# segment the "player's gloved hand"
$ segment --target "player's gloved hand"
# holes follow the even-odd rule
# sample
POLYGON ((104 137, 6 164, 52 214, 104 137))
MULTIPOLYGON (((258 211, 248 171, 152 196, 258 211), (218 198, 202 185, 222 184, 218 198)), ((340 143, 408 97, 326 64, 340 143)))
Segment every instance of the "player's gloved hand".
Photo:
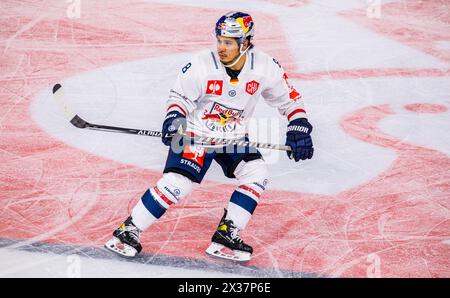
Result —
POLYGON ((305 117, 291 121, 288 125, 287 130, 286 144, 292 148, 292 151, 286 153, 291 160, 293 157, 296 162, 300 160, 311 159, 313 155, 314 150, 312 140, 310 134, 312 131, 312 126, 305 117))
POLYGON ((182 126, 184 131, 186 127, 186 119, 184 115, 179 112, 175 111, 168 113, 163 123, 162 130, 162 141, 166 146, 170 146, 172 140, 172 136, 174 136, 177 132, 180 126, 182 126))

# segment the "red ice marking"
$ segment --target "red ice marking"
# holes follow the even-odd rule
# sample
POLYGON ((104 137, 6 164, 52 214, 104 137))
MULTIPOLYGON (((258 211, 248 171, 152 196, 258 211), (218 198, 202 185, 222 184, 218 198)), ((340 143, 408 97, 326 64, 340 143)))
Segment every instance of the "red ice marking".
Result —
MULTIPOLYGON (((51 138, 34 123, 29 114, 29 102, 39 91, 70 75, 125 61, 203 48, 209 41, 210 24, 223 12, 198 8, 122 1, 89 1, 83 4, 82 19, 68 21, 65 17, 66 7, 60 7, 60 0, 20 4, 16 1, 3 1, 2 5, 9 8, 3 12, 0 32, 1 48, 0 65, 4 75, 0 79, 0 237, 68 244, 101 246, 109 239, 114 228, 124 220, 146 189, 155 184, 161 173, 139 169, 87 153, 51 138), (45 20, 39 21, 40 7, 49 7, 45 20), (198 21, 199 12, 206 18, 198 21), (30 31, 37 37, 31 38, 30 31)), ((390 168, 373 180, 333 196, 271 190, 266 191, 242 237, 254 246, 255 254, 249 265, 327 275, 364 277, 372 264, 369 257, 374 254, 380 258, 381 276, 416 276, 450 277, 450 259, 448 246, 441 241, 449 239, 450 224, 449 220, 450 166, 449 158, 437 151, 405 143, 380 131, 377 124, 384 117, 396 115, 388 106, 364 108, 346 116, 341 123, 346 132, 362 141, 394 150, 399 155, 390 168)), ((205 260, 204 251, 236 186, 206 181, 189 196, 173 207, 143 235, 144 252, 205 260)), ((271 43, 280 47, 270 49, 287 56, 285 40, 273 35, 267 35, 272 37, 257 44, 269 48, 271 43)), ((267 20, 279 28, 276 18, 272 17, 267 20)))
POLYGON ((450 38, 450 30, 444 28, 450 27, 450 18, 448 12, 450 9, 450 1, 399 1, 401 2, 383 4, 380 9, 380 18, 371 18, 367 17, 366 10, 353 10, 344 12, 340 14, 374 31, 385 35, 400 42, 445 61, 450 61, 450 49, 445 49, 440 46, 440 42, 447 42, 450 38))
POLYGON ((409 104, 404 106, 405 108, 406 109, 412 112, 423 113, 442 113, 447 111, 448 110, 445 106, 437 104, 423 103, 416 103, 414 104, 409 104))
POLYGON ((361 69, 339 70, 322 71, 318 72, 304 73, 291 73, 289 78, 303 80, 332 80, 353 79, 373 77, 443 77, 450 76, 450 69, 417 69, 388 68, 384 69, 361 69))

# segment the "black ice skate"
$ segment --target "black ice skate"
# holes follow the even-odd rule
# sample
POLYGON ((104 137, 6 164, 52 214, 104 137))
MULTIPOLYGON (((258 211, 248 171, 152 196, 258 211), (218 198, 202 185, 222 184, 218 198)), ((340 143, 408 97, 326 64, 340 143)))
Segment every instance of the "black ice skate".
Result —
POLYGON ((227 212, 225 208, 225 212, 222 218, 216 231, 213 236, 211 245, 207 248, 206 253, 212 256, 224 259, 242 262, 249 261, 253 252, 253 248, 243 242, 239 235, 239 230, 234 224, 232 220, 227 220, 225 219, 227 212))
POLYGON ((131 215, 129 216, 124 223, 121 224, 113 233, 113 238, 105 244, 105 248, 117 253, 126 257, 133 257, 141 251, 142 247, 139 241, 141 231, 133 224, 131 215))

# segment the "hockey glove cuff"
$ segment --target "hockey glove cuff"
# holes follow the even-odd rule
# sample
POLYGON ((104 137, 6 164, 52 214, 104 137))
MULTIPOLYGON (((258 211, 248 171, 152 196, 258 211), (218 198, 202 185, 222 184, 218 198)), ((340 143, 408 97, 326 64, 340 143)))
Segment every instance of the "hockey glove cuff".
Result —
POLYGON ((172 139, 172 138, 177 132, 181 125, 184 131, 186 128, 186 119, 184 115, 179 112, 175 111, 168 113, 163 123, 162 130, 162 141, 166 146, 170 146, 172 139))

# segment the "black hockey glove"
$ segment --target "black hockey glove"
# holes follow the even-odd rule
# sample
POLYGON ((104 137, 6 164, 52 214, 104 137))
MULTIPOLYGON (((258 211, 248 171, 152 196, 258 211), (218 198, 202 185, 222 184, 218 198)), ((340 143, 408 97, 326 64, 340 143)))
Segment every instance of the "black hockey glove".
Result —
POLYGON ((290 122, 287 127, 287 131, 286 144, 292 148, 291 152, 288 151, 287 154, 290 159, 294 158, 297 163, 300 160, 311 159, 313 155, 314 150, 310 134, 312 130, 312 126, 305 117, 304 118, 296 119, 290 122))
POLYGON ((163 123, 162 130, 162 141, 166 146, 170 146, 172 139, 172 138, 177 132, 180 126, 182 126, 184 131, 186 128, 186 119, 184 115, 179 112, 175 111, 168 113, 163 123))

